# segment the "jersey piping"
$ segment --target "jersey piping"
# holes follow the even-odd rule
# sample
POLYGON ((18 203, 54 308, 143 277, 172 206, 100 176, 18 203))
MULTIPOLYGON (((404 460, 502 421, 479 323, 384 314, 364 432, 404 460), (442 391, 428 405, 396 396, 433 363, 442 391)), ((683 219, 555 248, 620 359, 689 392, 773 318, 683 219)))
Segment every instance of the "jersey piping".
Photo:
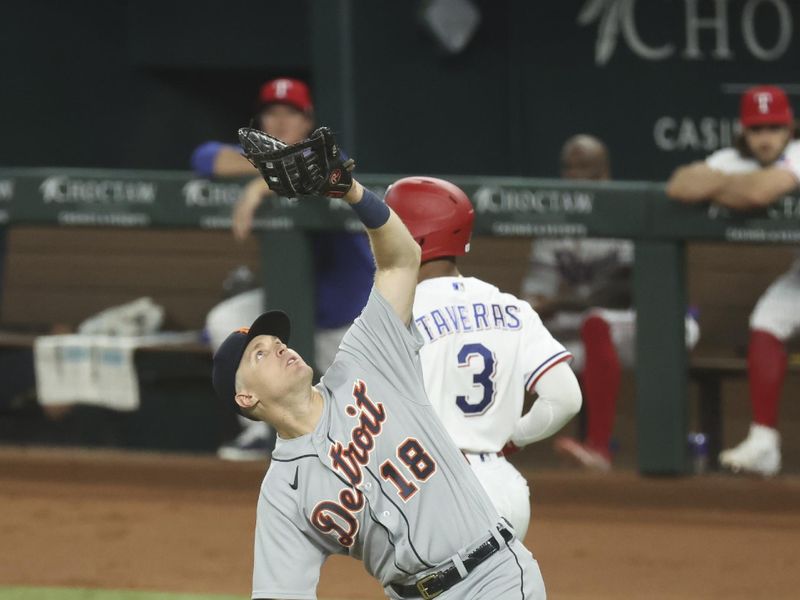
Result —
POLYGON ((514 559, 520 571, 520 592, 522 600, 526 599, 525 598, 524 587, 524 571, 515 552, 508 542, 507 540, 505 543, 507 547, 514 557, 514 559))
POLYGON ((317 454, 305 454, 294 457, 285 459, 277 458, 272 457, 270 461, 287 463, 306 458, 318 458, 317 454))
POLYGON ((413 543, 410 528, 410 524, 404 512, 386 492, 383 488, 380 481, 374 473, 366 465, 364 468, 373 478, 377 482, 382 495, 396 508, 402 517, 407 527, 409 545, 419 561, 428 568, 432 568, 435 566, 422 559, 415 547, 413 543))
POLYGON ((536 368, 531 374, 526 382, 526 389, 530 390, 547 370, 556 364, 572 358, 572 356, 568 351, 564 350, 558 352, 547 359, 536 368))

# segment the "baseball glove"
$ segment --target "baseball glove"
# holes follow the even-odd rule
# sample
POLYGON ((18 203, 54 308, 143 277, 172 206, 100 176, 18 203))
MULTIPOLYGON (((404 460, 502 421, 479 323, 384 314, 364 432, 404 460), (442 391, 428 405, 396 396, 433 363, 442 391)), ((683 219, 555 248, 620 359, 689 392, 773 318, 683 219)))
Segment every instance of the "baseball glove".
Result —
POLYGON ((257 129, 241 128, 238 133, 245 157, 256 167, 272 191, 281 196, 288 197, 311 195, 334 197, 338 198, 344 196, 353 184, 351 172, 355 165, 353 159, 345 159, 331 131, 327 128, 322 127, 315 130, 310 137, 298 143, 290 145, 257 129))

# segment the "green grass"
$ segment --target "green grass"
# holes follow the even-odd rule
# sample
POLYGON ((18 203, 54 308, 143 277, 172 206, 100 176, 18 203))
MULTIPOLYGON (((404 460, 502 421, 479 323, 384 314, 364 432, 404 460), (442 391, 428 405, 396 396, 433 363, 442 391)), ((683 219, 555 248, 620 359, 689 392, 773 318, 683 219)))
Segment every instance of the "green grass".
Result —
POLYGON ((216 595, 154 592, 126 591, 66 588, 41 588, 19 587, 8 588, 0 587, 0 600, 247 600, 247 596, 216 595))

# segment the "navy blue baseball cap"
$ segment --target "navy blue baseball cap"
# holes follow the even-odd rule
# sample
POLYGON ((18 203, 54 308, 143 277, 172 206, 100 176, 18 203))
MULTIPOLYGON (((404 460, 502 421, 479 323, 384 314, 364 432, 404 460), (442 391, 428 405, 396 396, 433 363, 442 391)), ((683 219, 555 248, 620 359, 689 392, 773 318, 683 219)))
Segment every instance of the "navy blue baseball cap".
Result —
POLYGON ((238 412, 238 407, 235 403, 235 376, 245 350, 250 341, 260 335, 268 335, 276 337, 288 345, 291 327, 290 320, 287 314, 278 310, 273 310, 264 313, 257 318, 249 328, 243 328, 230 334, 215 353, 213 359, 212 382, 215 391, 219 399, 226 403, 234 402, 234 406, 238 412))

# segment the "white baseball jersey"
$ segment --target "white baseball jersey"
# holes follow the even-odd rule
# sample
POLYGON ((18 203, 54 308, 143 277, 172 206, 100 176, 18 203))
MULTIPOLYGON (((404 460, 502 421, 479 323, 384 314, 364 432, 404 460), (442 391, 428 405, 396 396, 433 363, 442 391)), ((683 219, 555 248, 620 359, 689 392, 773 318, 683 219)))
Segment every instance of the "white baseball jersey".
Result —
MULTIPOLYGON (((750 318, 750 328, 767 331, 783 341, 800 334, 800 312, 797 308, 800 304, 800 250, 789 270, 775 281, 760 298, 750 318)), ((714 153, 705 160, 709 167, 727 173, 746 173, 759 170, 763 167, 755 160, 742 157, 735 148, 727 148, 714 153)), ((800 140, 794 140, 788 144, 784 152, 772 166, 790 171, 800 184, 800 140)))
MULTIPOLYGON (((706 160, 707 165, 712 168, 727 173, 746 173, 756 171, 764 167, 753 158, 745 158, 734 148, 725 148, 712 153, 706 160)), ((800 183, 800 140, 793 140, 787 146, 784 152, 772 166, 790 171, 800 183)))
POLYGON ((470 452, 499 452, 509 439, 521 415, 525 389, 530 390, 544 373, 555 364, 572 358, 570 353, 551 336, 529 304, 478 279, 459 277, 441 277, 423 281, 417 287, 413 312, 417 327, 425 342, 420 354, 426 390, 434 408, 459 449, 470 452))

